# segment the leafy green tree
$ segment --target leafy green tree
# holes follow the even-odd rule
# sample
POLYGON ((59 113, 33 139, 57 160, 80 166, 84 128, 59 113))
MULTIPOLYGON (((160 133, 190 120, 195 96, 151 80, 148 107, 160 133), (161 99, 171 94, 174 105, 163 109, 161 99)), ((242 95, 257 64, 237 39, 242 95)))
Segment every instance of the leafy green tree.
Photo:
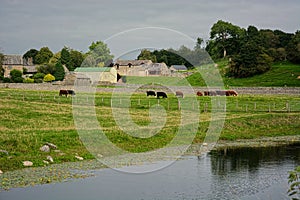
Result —
POLYGON ((111 63, 114 56, 110 54, 110 50, 105 43, 101 41, 96 41, 98 42, 92 42, 92 43, 89 47, 89 52, 87 53, 88 57, 88 58, 87 62, 86 59, 83 64, 83 67, 96 67, 102 65, 108 65, 111 63))
POLYGON ((229 68, 228 75, 231 76, 239 78, 250 77, 259 74, 261 74, 267 71, 271 68, 272 58, 267 54, 266 54, 261 46, 257 45, 257 43, 259 39, 259 34, 258 30, 254 27, 253 26, 249 26, 247 30, 247 34, 246 35, 242 40, 239 53, 233 56, 232 61, 229 68))
POLYGON ((56 64, 49 63, 47 64, 45 64, 38 67, 37 68, 38 73, 49 74, 54 74, 55 70, 56 70, 55 65, 56 64))
POLYGON ((35 49, 31 49, 27 51, 23 56, 23 58, 27 60, 31 58, 33 63, 33 64, 37 64, 36 60, 36 56, 39 52, 39 51, 35 49))
POLYGON ((70 64, 68 68, 71 72, 72 71, 77 68, 80 67, 84 59, 84 58, 81 52, 75 50, 71 50, 70 53, 70 64))
POLYGON ((35 60, 36 64, 43 64, 48 63, 51 58, 53 55, 53 54, 49 48, 47 47, 42 47, 39 51, 35 57, 35 60))
POLYGON ((56 53, 50 58, 50 59, 48 63, 54 65, 61 59, 61 52, 60 51, 56 53))
MULTIPOLYGON (((236 43, 239 38, 243 33, 243 30, 239 27, 228 22, 227 22, 220 20, 212 26, 210 34, 210 39, 216 42, 211 42, 210 45, 214 45, 216 46, 211 46, 207 49, 211 50, 218 51, 222 50, 223 54, 223 57, 226 57, 228 53, 228 49, 229 49, 236 46, 235 45, 231 45, 236 43)), ((230 54, 232 54, 231 51, 230 54)))
POLYGON ((57 62, 59 63, 56 63, 55 67, 55 71, 53 75, 54 75, 55 79, 55 80, 60 81, 62 81, 63 80, 65 76, 65 72, 63 66, 61 62, 57 62))
POLYGON ((22 71, 14 69, 11 71, 10 70, 10 75, 12 82, 18 83, 22 83, 23 81, 22 74, 23 76, 22 71))
POLYGON ((154 63, 158 62, 157 61, 156 56, 149 51, 150 50, 144 49, 143 49, 139 55, 138 58, 138 60, 150 60, 154 63))
POLYGON ((45 76, 43 80, 45 82, 51 82, 55 80, 55 77, 53 76, 54 75, 49 74, 45 75, 45 76))
POLYGON ((288 60, 289 60, 294 63, 299 64, 300 62, 300 30, 298 31, 297 31, 295 35, 292 38, 289 44, 288 43, 287 52, 287 56, 288 60))

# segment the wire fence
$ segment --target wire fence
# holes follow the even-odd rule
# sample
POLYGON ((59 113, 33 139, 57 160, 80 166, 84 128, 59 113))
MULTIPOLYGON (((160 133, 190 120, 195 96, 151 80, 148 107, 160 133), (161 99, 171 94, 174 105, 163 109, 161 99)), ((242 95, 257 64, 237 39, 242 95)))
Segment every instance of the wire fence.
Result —
POLYGON ((141 109, 149 108, 154 105, 159 105, 163 107, 167 110, 179 110, 183 109, 194 110, 198 110, 201 112, 210 112, 214 111, 221 112, 300 112, 300 97, 294 96, 289 97, 287 96, 280 96, 271 98, 266 96, 266 97, 253 98, 249 99, 247 96, 229 97, 202 97, 192 98, 188 97, 182 98, 178 98, 169 94, 169 98, 162 99, 158 99, 154 97, 148 97, 137 94, 126 98, 122 95, 112 97, 111 94, 105 93, 106 94, 97 93, 94 97, 94 94, 89 94, 70 96, 59 96, 59 94, 55 92, 41 92, 9 90, 9 91, 0 91, 0 98, 3 99, 14 100, 28 102, 53 103, 54 104, 70 104, 74 103, 78 105, 101 106, 122 108, 127 107, 141 109))

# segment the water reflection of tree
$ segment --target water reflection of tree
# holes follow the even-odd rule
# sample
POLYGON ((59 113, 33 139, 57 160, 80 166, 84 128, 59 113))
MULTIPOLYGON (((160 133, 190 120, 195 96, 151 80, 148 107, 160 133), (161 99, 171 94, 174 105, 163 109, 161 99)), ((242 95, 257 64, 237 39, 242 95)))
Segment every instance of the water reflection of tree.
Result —
POLYGON ((299 164, 300 162, 300 145, 287 146, 275 147, 251 148, 230 148, 218 151, 214 151, 210 152, 212 173, 215 175, 225 175, 229 173, 241 171, 248 171, 251 173, 255 173, 259 166, 263 164, 265 165, 285 162, 287 160, 293 160, 299 164))

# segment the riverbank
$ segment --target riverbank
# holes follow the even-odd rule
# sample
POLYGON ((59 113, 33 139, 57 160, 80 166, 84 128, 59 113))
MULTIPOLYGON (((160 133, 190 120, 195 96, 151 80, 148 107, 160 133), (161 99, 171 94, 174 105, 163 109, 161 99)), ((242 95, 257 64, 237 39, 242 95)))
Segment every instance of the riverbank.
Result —
MULTIPOLYGON (((106 168, 105 165, 96 160, 83 160, 85 161, 72 162, 68 162, 60 164, 53 164, 48 166, 42 167, 35 167, 27 168, 19 170, 11 171, 6 172, 0 175, 0 184, 1 182, 0 190, 7 190, 11 188, 23 187, 27 187, 36 185, 53 183, 71 181, 72 179, 83 178, 94 176, 95 170, 106 168)), ((254 148, 269 147, 300 144, 300 135, 296 136, 267 137, 265 137, 254 139, 245 139, 233 141, 223 141, 221 140, 214 146, 213 150, 222 150, 236 148, 254 148)), ((200 156, 206 155, 199 152, 201 146, 193 144, 184 156, 200 156)), ((210 144, 204 144, 204 146, 210 146, 210 144)))

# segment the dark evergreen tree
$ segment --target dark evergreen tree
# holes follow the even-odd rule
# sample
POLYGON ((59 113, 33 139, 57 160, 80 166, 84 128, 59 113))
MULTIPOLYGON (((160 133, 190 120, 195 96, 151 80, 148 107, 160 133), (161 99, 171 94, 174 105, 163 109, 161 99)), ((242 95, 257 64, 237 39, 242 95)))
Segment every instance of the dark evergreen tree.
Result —
POLYGON ((54 75, 55 79, 55 80, 60 81, 62 81, 64 79, 65 75, 64 67, 63 66, 61 62, 57 62, 55 66, 55 71, 53 75, 54 75))

